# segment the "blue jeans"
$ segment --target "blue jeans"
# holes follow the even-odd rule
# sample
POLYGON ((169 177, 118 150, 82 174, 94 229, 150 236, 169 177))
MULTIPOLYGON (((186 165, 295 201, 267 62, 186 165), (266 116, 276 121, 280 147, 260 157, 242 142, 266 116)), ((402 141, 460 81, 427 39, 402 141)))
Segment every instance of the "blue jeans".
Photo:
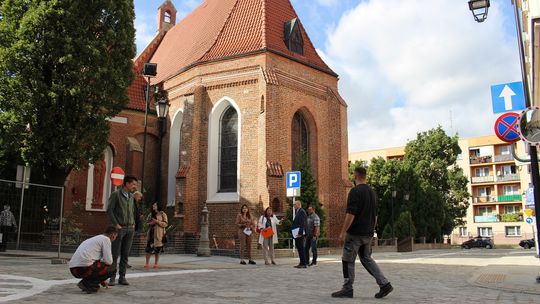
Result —
POLYGON ((309 263, 310 257, 310 249, 311 251, 313 256, 312 259, 312 263, 315 264, 317 263, 317 244, 318 238, 311 236, 307 236, 306 241, 306 246, 305 244, 306 252, 306 259, 307 263, 309 263))
POLYGON ((371 256, 372 251, 371 247, 372 237, 352 235, 347 233, 344 246, 342 260, 344 282, 343 289, 352 289, 355 277, 355 264, 356 256, 358 255, 363 266, 368 272, 371 275, 375 278, 377 284, 381 287, 387 284, 388 281, 376 263, 371 256))
POLYGON ((117 269, 120 277, 125 277, 128 260, 129 255, 133 239, 134 233, 134 228, 122 227, 118 232, 117 238, 112 244, 112 248, 113 264, 111 265, 114 270, 113 278, 116 276, 117 269), (120 255, 120 262, 117 268, 117 262, 120 255))

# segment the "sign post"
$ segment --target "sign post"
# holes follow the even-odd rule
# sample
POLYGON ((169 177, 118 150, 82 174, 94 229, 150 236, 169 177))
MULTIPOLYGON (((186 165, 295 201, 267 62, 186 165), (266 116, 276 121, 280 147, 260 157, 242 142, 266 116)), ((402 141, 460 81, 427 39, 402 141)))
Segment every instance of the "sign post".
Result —
MULTIPOLYGON (((286 173, 286 187, 287 197, 292 197, 293 211, 292 209, 293 216, 292 220, 294 221, 296 214, 294 207, 295 202, 295 198, 296 196, 300 196, 301 182, 301 172, 299 171, 292 171, 286 173)), ((293 236, 293 251, 294 253, 295 244, 295 240, 293 236)))

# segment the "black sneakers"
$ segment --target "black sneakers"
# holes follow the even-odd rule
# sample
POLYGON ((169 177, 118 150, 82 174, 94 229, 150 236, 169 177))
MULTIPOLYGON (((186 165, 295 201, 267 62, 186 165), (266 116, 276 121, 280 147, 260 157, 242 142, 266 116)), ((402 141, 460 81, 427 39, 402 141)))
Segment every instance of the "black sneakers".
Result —
POLYGON ((249 259, 248 264, 254 265, 257 263, 255 261, 251 260, 250 261, 249 259))
POLYGON ((85 285, 83 281, 81 280, 77 285, 82 291, 87 293, 88 294, 95 293, 99 290, 97 288, 93 288, 85 285))
POLYGON ((381 287, 379 292, 375 294, 375 298, 382 298, 388 295, 389 293, 393 291, 393 288, 391 284, 389 283, 387 283, 387 284, 381 287))
POLYGON ((346 289, 342 288, 342 289, 331 294, 332 297, 339 298, 353 298, 353 289, 346 289))

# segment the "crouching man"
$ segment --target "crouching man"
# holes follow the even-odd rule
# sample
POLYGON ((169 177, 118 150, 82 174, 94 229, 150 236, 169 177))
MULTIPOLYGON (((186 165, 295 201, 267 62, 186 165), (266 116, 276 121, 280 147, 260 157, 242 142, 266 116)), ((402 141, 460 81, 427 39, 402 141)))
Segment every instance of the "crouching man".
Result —
POLYGON ((111 248, 111 243, 116 239, 118 232, 114 226, 108 226, 104 234, 98 235, 86 240, 80 244, 69 263, 70 273, 76 278, 82 279, 77 286, 83 291, 89 294, 97 292, 100 284, 105 287, 109 287, 105 281, 115 274, 115 269, 109 266, 113 263, 111 248))

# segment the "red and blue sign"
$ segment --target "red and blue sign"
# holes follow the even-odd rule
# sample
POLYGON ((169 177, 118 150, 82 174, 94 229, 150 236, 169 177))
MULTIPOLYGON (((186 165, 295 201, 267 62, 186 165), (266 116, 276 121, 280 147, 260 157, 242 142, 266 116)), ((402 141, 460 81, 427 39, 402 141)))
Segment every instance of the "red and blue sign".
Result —
POLYGON ((495 133, 500 140, 507 142, 512 143, 520 140, 518 126, 520 115, 515 113, 505 113, 498 118, 495 123, 494 128, 495 133))

